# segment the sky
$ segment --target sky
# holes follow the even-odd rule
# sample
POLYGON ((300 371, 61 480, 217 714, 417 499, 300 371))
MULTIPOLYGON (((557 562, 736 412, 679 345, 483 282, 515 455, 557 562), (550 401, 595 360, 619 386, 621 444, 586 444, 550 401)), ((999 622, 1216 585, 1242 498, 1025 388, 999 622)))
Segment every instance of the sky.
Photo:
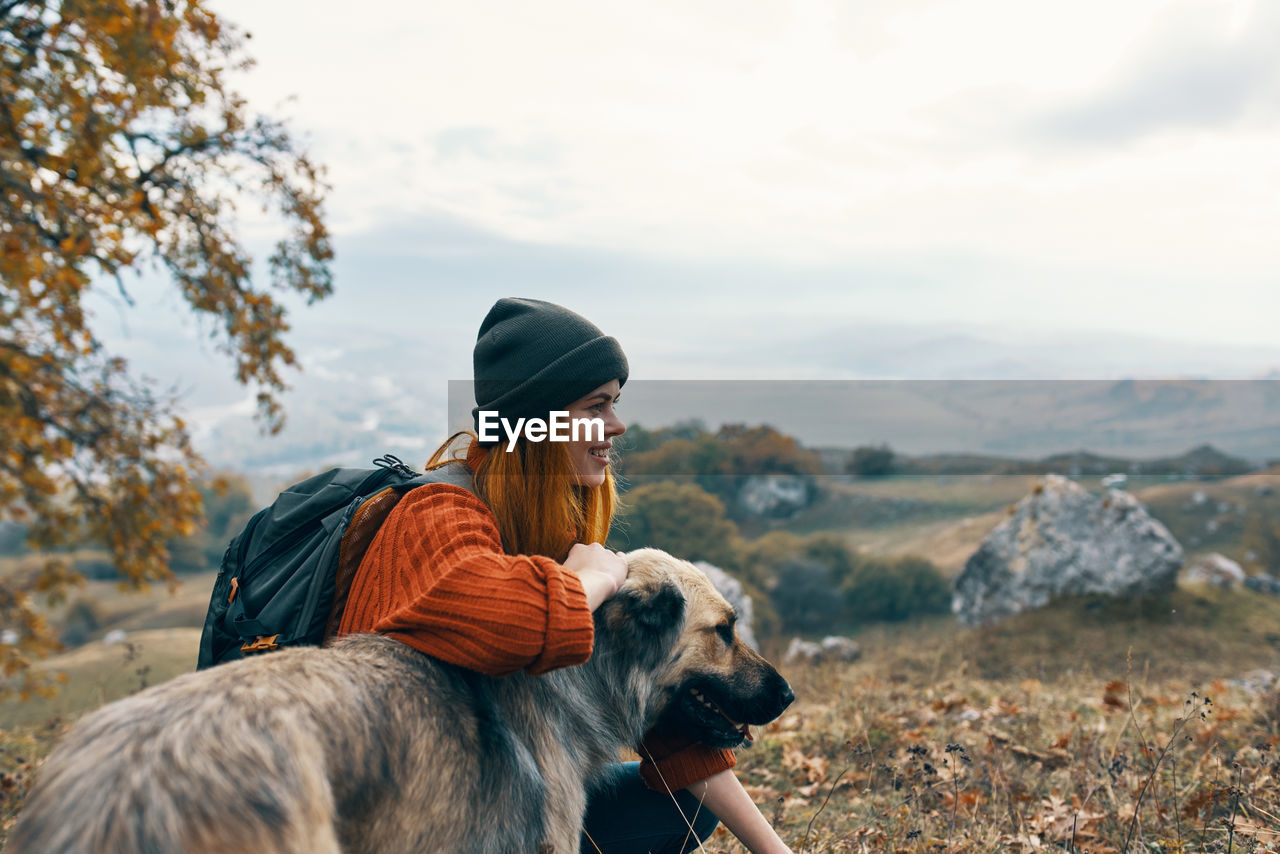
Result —
MULTIPOLYGON (((247 46, 257 65, 234 82, 256 110, 285 118, 328 170, 337 295, 316 307, 295 310, 293 340, 306 364, 321 365, 335 336, 379 334, 405 341, 406 354, 447 379, 467 379, 475 329, 498 296, 533 296, 566 304, 623 341, 636 375, 649 378, 1074 377, 1203 375, 1250 379, 1280 367, 1275 318, 1280 315, 1280 4, 1239 0, 1080 0, 1066 5, 987 0, 720 2, 385 2, 360 6, 326 0, 211 0, 211 9, 253 34, 247 46)), ((225 362, 177 358, 169 341, 183 326, 152 312, 117 318, 106 311, 107 336, 155 374, 178 369, 197 402, 231 395, 225 362)), ((247 244, 266 247, 273 223, 248 218, 241 226, 247 244)))

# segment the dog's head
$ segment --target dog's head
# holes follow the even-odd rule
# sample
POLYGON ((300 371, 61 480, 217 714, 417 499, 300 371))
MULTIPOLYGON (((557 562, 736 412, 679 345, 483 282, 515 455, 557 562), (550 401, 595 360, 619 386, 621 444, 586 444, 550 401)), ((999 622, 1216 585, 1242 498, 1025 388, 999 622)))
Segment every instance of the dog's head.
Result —
POLYGON ((747 736, 747 725, 762 725, 776 718, 795 698, 789 685, 766 660, 739 639, 735 629, 737 614, 701 570, 658 549, 642 549, 628 553, 628 577, 618 594, 605 604, 602 615, 621 642, 643 646, 666 659, 652 662, 660 672, 655 722, 662 731, 695 739, 709 746, 721 748, 739 746, 747 736))

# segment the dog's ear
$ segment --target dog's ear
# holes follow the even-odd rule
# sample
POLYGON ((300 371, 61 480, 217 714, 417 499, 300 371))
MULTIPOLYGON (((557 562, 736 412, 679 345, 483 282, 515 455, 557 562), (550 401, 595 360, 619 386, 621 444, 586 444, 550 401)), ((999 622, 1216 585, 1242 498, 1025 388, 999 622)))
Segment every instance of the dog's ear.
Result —
POLYGON ((668 580, 656 585, 644 587, 626 587, 612 598, 609 618, 615 629, 622 632, 631 631, 650 636, 678 631, 683 622, 687 601, 678 586, 668 580))
POLYGON ((636 621, 645 628, 656 631, 679 626, 684 618, 686 603, 684 595, 674 583, 665 582, 649 595, 643 597, 635 617, 636 621))

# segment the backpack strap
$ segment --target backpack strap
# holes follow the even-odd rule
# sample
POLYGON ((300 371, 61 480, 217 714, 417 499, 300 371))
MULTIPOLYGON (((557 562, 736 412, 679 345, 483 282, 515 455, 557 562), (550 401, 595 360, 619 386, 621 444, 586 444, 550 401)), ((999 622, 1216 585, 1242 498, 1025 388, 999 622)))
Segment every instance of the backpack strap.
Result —
POLYGON ((401 484, 396 488, 403 493, 421 486, 439 483, 447 484, 459 487, 475 494, 475 488, 473 475, 470 469, 462 461, 453 461, 426 473, 417 476, 401 484))
POLYGON ((433 470, 385 488, 362 502, 353 515, 340 542, 334 578, 334 594, 327 621, 324 636, 326 640, 337 632, 354 577, 368 549, 381 526, 403 497, 414 489, 431 484, 442 483, 460 487, 474 494, 474 481, 470 470, 463 462, 452 462, 433 470))

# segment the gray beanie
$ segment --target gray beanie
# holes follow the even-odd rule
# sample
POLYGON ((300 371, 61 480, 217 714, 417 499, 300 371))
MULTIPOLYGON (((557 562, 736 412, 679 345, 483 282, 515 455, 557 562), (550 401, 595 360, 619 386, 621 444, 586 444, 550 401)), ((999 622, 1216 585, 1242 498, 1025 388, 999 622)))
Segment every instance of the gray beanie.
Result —
POLYGON ((623 385, 628 377, 628 363, 619 343, 583 317, 554 303, 533 299, 504 298, 495 303, 481 324, 473 355, 475 400, 473 419, 478 431, 480 410, 495 411, 513 422, 516 418, 546 417, 549 412, 564 408, 599 386, 616 378, 623 385))

